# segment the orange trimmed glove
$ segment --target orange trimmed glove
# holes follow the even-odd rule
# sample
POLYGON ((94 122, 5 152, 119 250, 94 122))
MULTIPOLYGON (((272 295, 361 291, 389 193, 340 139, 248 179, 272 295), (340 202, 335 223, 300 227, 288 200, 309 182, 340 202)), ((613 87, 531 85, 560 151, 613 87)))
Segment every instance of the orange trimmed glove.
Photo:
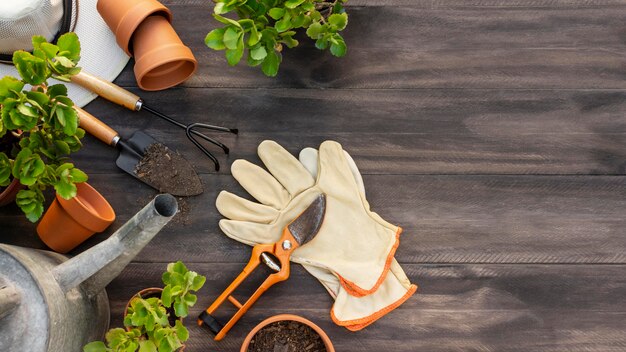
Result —
POLYGON ((371 211, 356 179, 357 172, 351 170, 350 159, 337 142, 324 142, 320 148, 317 181, 313 179, 304 167, 290 154, 274 142, 266 141, 259 146, 259 155, 272 174, 244 160, 237 160, 232 167, 233 175, 249 193, 262 203, 254 203, 227 192, 220 193, 217 202, 218 211, 231 220, 222 219, 219 226, 230 237, 250 245, 275 242, 279 238, 283 228, 309 204, 313 197, 322 192, 327 195, 327 214, 319 233, 313 240, 295 250, 292 256, 293 261, 305 264, 305 268, 320 280, 336 300, 331 313, 335 322, 352 330, 358 330, 368 325, 406 300, 416 290, 392 256, 398 243, 399 228, 388 223, 371 211), (392 275, 387 275, 391 267, 392 275))

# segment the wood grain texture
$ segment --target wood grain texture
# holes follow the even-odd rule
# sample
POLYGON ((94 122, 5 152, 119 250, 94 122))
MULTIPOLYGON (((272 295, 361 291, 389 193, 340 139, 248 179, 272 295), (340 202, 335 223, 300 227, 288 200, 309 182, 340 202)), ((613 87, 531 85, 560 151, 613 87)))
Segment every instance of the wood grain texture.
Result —
MULTIPOLYGON (((210 334, 192 324, 189 348, 194 351, 212 350, 237 351, 247 331, 267 316, 282 313, 298 314, 310 318, 327 331, 338 351, 514 351, 622 351, 626 346, 626 338, 623 334, 626 324, 626 307, 623 298, 626 293, 626 278, 624 265, 583 265, 579 266, 545 265, 403 265, 409 277, 421 286, 421 291, 396 310, 370 327, 358 333, 351 333, 332 324, 328 315, 332 302, 321 286, 298 265, 294 264, 291 279, 272 288, 240 322, 221 343, 212 341, 210 334)), ((137 263, 130 266, 109 287, 109 297, 115 304, 112 310, 112 324, 120 324, 124 303, 129 297, 129 293, 144 287, 158 285, 164 264, 137 263)), ((190 268, 208 276, 207 283, 200 293, 197 305, 190 314, 194 317, 217 296, 225 286, 241 269, 241 265, 190 263, 190 268)), ((241 291, 241 298, 253 287, 252 283, 241 291)))
MULTIPOLYGON (((223 54, 204 47, 203 37, 218 24, 211 17, 212 3, 204 0, 164 0, 174 13, 174 25, 183 41, 192 48, 200 64, 196 75, 179 87, 158 93, 137 90, 131 62, 116 81, 147 100, 148 104, 185 123, 202 122, 240 128, 240 136, 212 134, 231 148, 229 157, 212 148, 222 164, 222 172, 215 173, 210 162, 187 140, 182 130, 143 112, 134 113, 99 98, 85 108, 127 137, 141 129, 182 153, 200 173, 206 190, 201 196, 180 200, 187 210, 161 231, 108 288, 113 326, 119 326, 125 302, 141 288, 158 285, 166 263, 180 259, 209 279, 187 321, 192 334, 186 351, 237 351, 246 333, 263 318, 283 312, 307 316, 328 332, 338 352, 479 351, 626 351, 626 334, 626 103, 626 0, 349 0, 350 24, 344 33, 349 49, 347 57, 339 59, 315 49, 304 37, 298 49, 285 50, 279 77, 267 78, 256 68, 227 66, 223 54), (421 286, 418 293, 395 311, 361 332, 351 333, 330 323, 329 311, 332 301, 321 285, 295 264, 289 281, 271 289, 220 344, 193 323, 194 317, 228 285, 247 261, 251 249, 224 236, 219 229, 215 198, 222 189, 245 194, 229 173, 230 164, 240 157, 259 164, 256 148, 263 139, 274 139, 293 153, 328 139, 338 140, 352 154, 363 174, 371 209, 404 229, 397 257, 410 279, 421 286)), ((110 201, 119 216, 111 228, 91 238, 71 254, 81 252, 108 237, 156 194, 153 190, 121 172, 114 164, 117 152, 89 136, 73 161, 90 175, 90 183, 110 201)), ((45 249, 34 229, 14 205, 0 209, 0 242, 45 249)), ((247 285, 238 298, 251 292, 247 285)))

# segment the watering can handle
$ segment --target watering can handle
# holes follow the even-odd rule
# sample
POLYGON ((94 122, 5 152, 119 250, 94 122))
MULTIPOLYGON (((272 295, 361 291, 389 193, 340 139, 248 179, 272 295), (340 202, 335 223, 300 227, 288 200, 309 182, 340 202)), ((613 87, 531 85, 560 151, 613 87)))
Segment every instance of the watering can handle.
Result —
POLYGON ((141 109, 141 98, 138 96, 108 81, 101 78, 82 71, 71 77, 72 82, 77 84, 89 90, 110 101, 125 107, 133 111, 141 109))

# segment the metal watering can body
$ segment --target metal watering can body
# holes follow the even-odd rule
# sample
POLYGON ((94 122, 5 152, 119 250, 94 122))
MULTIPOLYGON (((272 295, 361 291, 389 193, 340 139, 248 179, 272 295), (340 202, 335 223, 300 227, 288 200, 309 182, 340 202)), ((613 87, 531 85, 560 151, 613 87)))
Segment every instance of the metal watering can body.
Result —
POLYGON ((105 288, 147 244, 176 213, 178 204, 172 195, 163 194, 156 197, 108 239, 71 259, 53 252, 0 244, 0 351, 7 352, 27 351, 32 352, 82 352, 82 346, 91 341, 102 339, 109 325, 109 306, 105 288))

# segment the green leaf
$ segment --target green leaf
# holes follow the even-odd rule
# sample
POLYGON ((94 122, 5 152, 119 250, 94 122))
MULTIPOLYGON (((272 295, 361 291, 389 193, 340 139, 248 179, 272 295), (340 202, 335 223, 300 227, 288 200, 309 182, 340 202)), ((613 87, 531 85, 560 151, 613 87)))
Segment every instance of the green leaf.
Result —
POLYGON ((306 33, 310 38, 314 39, 318 39, 323 32, 323 26, 319 22, 315 22, 310 25, 307 30, 306 33))
POLYGON ((13 62, 15 67, 22 78, 27 83, 33 85, 38 85, 45 82, 50 73, 45 60, 24 51, 19 50, 14 52, 13 57, 13 62))
POLYGON ((57 84, 49 86, 47 92, 50 97, 50 98, 54 98, 58 96, 67 96, 67 88, 65 85, 61 84, 57 84))
POLYGON ((181 320, 177 320, 175 324, 175 326, 176 334, 179 340, 183 342, 187 340, 189 337, 189 333, 185 326, 179 321, 181 320))
POLYGON ((253 46, 257 44, 260 40, 262 36, 261 35, 258 31, 256 27, 257 26, 252 26, 250 30, 250 36, 249 34, 248 44, 249 46, 253 46))
POLYGON ((306 0, 287 0, 286 2, 285 0, 284 6, 288 8, 293 9, 295 8, 304 2, 306 0))
POLYGON ((107 349, 105 344, 101 341, 95 341, 88 344, 83 347, 83 352, 107 352, 107 349))
POLYGON ((4 187, 8 185, 11 181, 10 176, 11 178, 11 162, 7 155, 5 153, 1 152, 0 153, 0 186, 4 187))
POLYGON ((19 191, 16 197, 16 203, 25 214, 28 220, 32 222, 36 222, 40 218, 43 213, 44 207, 43 208, 44 197, 39 188, 35 186, 35 188, 24 189, 19 191))
POLYGON ((305 22, 306 17, 304 14, 300 14, 291 20, 292 27, 295 28, 299 28, 303 26, 305 22))
POLYGON ((264 74, 270 77, 276 76, 277 74, 281 59, 279 55, 272 49, 267 55, 265 59, 262 64, 262 70, 264 74))
POLYGON ((227 28, 224 34, 223 41, 226 48, 229 49, 233 50, 237 49, 238 42, 240 37, 243 33, 239 30, 232 26, 227 28))
POLYGON ((61 65, 66 68, 71 68, 75 67, 75 63, 69 59, 63 56, 58 56, 56 57, 55 58, 56 62, 57 62, 61 65))
POLYGON ((227 61, 229 65, 234 66, 240 61, 243 55, 244 50, 243 39, 244 38, 240 37, 240 41, 238 43, 237 48, 233 50, 231 49, 227 49, 226 51, 226 55, 227 61))
POLYGON ((268 11, 268 15, 275 20, 278 20, 282 18, 285 12, 285 9, 281 8, 273 8, 268 11))
POLYGON ((44 42, 40 44, 41 51, 42 50, 43 51, 48 59, 51 59, 55 57, 59 51, 59 47, 53 44, 47 43, 48 42, 44 42))
POLYGON ((55 140, 54 142, 55 146, 59 152, 58 154, 61 155, 68 154, 70 153, 70 149, 69 145, 65 142, 61 140, 55 140))
POLYGON ((24 86, 24 83, 17 79, 13 77, 9 76, 4 76, 0 81, 0 102, 4 101, 7 96, 15 97, 15 92, 21 92, 24 86))
POLYGON ((191 289, 195 291, 197 291, 201 289, 205 283, 206 279, 206 277, 199 275, 195 277, 191 286, 191 289))
POLYGON ((289 30, 291 27, 291 21, 289 20, 281 19, 275 23, 274 28, 279 32, 283 32, 289 30))
POLYGON ((154 342, 148 340, 144 340, 139 342, 139 352, 158 352, 157 347, 154 343, 154 342))
POLYGON ((331 44, 330 50, 331 52, 334 56, 341 57, 345 55, 347 51, 347 48, 345 43, 342 37, 338 34, 334 34, 333 39, 335 39, 335 42, 331 44))
POLYGON ((66 123, 63 129, 64 133, 69 136, 73 136, 75 134, 78 127, 78 115, 75 109, 70 107, 64 111, 65 121, 66 123))
POLYGON ((60 36, 57 42, 59 49, 63 56, 75 62, 80 59, 80 51, 81 49, 79 40, 77 34, 72 32, 68 32, 60 36))
POLYGON ((213 14, 213 17, 220 22, 229 25, 233 25, 239 28, 241 28, 241 25, 237 21, 221 16, 218 14, 213 14))
POLYGON ((162 292, 161 299, 165 307, 171 307, 172 303, 172 297, 171 286, 167 285, 169 286, 165 286, 162 292))
POLYGON ((347 25, 348 21, 348 16, 345 12, 340 14, 333 14, 328 18, 328 22, 333 26, 335 30, 339 31, 345 29, 347 25))
POLYGON ((323 50, 327 48, 328 48, 328 40, 324 37, 320 37, 322 38, 317 39, 315 45, 317 49, 323 50))
POLYGON ((266 47, 260 46, 256 48, 251 50, 250 52, 250 56, 255 60, 262 60, 267 56, 267 52, 265 48, 266 47))
POLYGON ((226 28, 217 28, 208 33, 205 39, 205 44, 210 48, 216 50, 223 50, 226 48, 224 42, 223 43, 224 34, 226 30, 226 28))
POLYGON ((176 316, 185 318, 188 314, 188 308, 184 301, 177 301, 179 302, 175 302, 173 306, 175 311, 176 316))

